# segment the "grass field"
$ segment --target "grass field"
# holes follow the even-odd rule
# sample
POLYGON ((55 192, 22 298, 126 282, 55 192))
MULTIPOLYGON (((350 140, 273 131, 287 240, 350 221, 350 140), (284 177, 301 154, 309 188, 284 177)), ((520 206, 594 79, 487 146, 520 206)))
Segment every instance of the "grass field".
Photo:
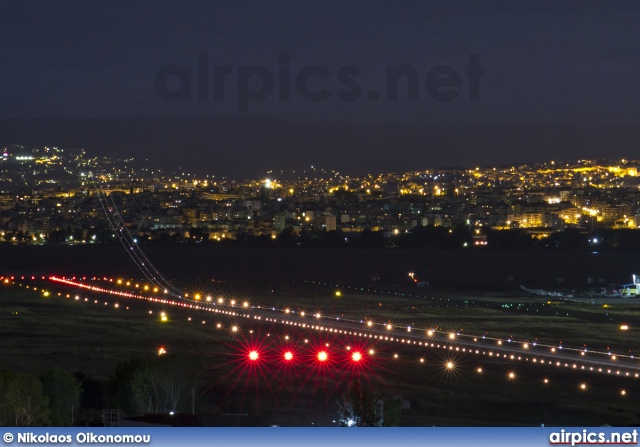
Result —
MULTIPOLYGON (((113 297, 81 292, 75 301, 76 291, 40 282, 24 282, 0 287, 0 367, 37 374, 54 365, 70 371, 81 371, 99 378, 108 378, 118 360, 155 355, 160 345, 170 352, 190 353, 200 358, 203 396, 222 402, 228 411, 256 415, 262 425, 331 425, 336 418, 336 399, 356 377, 368 388, 384 395, 400 395, 411 406, 402 413, 401 425, 428 426, 589 425, 632 425, 640 423, 638 401, 640 386, 638 379, 546 370, 543 366, 504 362, 411 347, 391 348, 380 343, 374 346, 376 353, 365 366, 355 368, 337 360, 325 368, 311 362, 311 347, 327 344, 337 352, 349 343, 355 346, 359 342, 328 334, 316 334, 275 324, 259 324, 214 316, 136 301, 119 300, 117 309, 113 297), (286 345, 309 357, 295 366, 284 366, 275 359, 286 345), (247 365, 245 351, 255 345, 268 354, 258 367, 247 365), (443 366, 449 360, 457 365, 451 372, 443 366), (160 321, 161 311, 167 312, 169 322, 160 321), (235 334, 228 329, 238 323, 240 330, 235 334), (507 379, 508 372, 515 372, 515 379, 507 379), (579 390, 580 383, 587 383, 587 390, 579 390), (51 293, 44 298, 42 286, 51 293)), ((590 349, 610 347, 619 351, 636 348, 639 306, 613 302, 604 309, 601 304, 550 302, 544 299, 492 297, 448 292, 427 292, 433 296, 423 299, 367 294, 342 288, 286 283, 223 286, 220 293, 250 296, 253 304, 300 308, 353 319, 371 318, 375 321, 416 328, 439 327, 445 329, 523 339, 577 346, 588 343, 590 349), (629 332, 619 331, 621 321, 632 326, 629 332)))

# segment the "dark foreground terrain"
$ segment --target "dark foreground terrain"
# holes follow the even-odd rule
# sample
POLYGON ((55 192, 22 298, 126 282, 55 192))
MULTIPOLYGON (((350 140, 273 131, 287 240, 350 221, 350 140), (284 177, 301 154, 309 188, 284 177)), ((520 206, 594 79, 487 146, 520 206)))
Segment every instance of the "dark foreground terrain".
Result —
MULTIPOLYGON (((364 388, 381 396, 401 396, 405 403, 399 425, 423 426, 510 425, 634 425, 639 423, 640 379, 602 375, 577 371, 560 372, 543 366, 415 347, 398 347, 266 322, 258 323, 232 317, 200 316, 197 312, 52 286, 46 281, 31 281, 27 278, 0 287, 0 367, 38 375, 51 366, 104 378, 111 376, 118 361, 157 355, 158 347, 197 358, 199 383, 196 412, 206 424, 214 413, 232 413, 254 425, 332 426, 337 418, 337 400, 355 379, 360 379, 364 388), (376 353, 358 366, 349 363, 345 354, 346 345, 376 353), (328 345, 336 353, 335 360, 323 366, 315 361, 315 350, 328 345), (285 365, 281 358, 285 348, 298 352, 300 361, 285 365), (256 348, 263 354, 258 364, 248 364, 247 351, 256 348), (169 322, 160 321, 161 311, 167 312, 169 322), (447 369, 446 362, 454 362, 455 368, 447 369), (51 294, 44 298, 43 287, 51 294)), ((424 291, 425 297, 415 297, 415 289, 393 287, 393 294, 368 293, 340 287, 278 280, 246 282, 228 281, 210 285, 202 279, 193 286, 260 304, 303 309, 354 318, 371 318, 377 321, 391 321, 399 327, 409 324, 421 330, 432 327, 455 331, 553 343, 561 341, 567 346, 581 346, 587 342, 590 349, 611 349, 632 354, 637 345, 634 329, 640 326, 640 306, 619 301, 584 303, 570 303, 539 298, 445 291, 424 291), (618 330, 622 321, 632 325, 629 332, 618 330)), ((265 269, 283 268, 268 264, 265 269)), ((125 270, 126 263, 115 268, 125 270)), ((264 272, 254 274, 261 279, 264 272)))

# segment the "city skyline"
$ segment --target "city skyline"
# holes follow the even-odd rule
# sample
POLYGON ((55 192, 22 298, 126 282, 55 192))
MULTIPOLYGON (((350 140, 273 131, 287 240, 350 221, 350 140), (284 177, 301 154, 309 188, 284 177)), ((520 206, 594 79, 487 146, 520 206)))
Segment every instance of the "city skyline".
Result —
POLYGON ((356 176, 312 166, 289 176, 272 172, 263 177, 239 181, 227 178, 181 172, 164 172, 143 161, 137 167, 133 158, 96 157, 84 150, 53 147, 29 148, 17 146, 2 148, 0 160, 0 241, 16 242, 112 243, 111 222, 100 212, 103 198, 109 197, 110 206, 128 208, 121 223, 136 233, 141 242, 195 242, 245 241, 289 243, 295 239, 311 244, 392 246, 433 245, 455 248, 477 246, 507 247, 506 233, 520 232, 525 237, 518 243, 520 248, 543 247, 584 248, 594 246, 617 249, 636 245, 635 238, 603 237, 598 231, 640 229, 640 160, 579 160, 572 162, 553 161, 511 166, 415 170, 402 173, 379 173, 356 176), (564 230, 580 230, 579 241, 566 239, 564 230))
POLYGON ((456 166, 497 166, 510 164, 539 163, 552 159, 567 160, 611 158, 616 159, 634 159, 640 144, 640 127, 630 124, 607 126, 577 126, 560 123, 510 124, 491 126, 441 125, 416 126, 395 124, 374 125, 332 121, 290 121, 263 115, 206 115, 194 117, 172 117, 150 116, 144 117, 63 119, 57 118, 19 119, 0 119, 0 145, 55 146, 70 148, 83 148, 95 155, 148 160, 164 170, 179 168, 200 175, 213 175, 241 179, 260 176, 270 171, 292 171, 308 166, 322 166, 353 175, 361 175, 373 172, 405 172, 418 168, 440 168, 456 166))

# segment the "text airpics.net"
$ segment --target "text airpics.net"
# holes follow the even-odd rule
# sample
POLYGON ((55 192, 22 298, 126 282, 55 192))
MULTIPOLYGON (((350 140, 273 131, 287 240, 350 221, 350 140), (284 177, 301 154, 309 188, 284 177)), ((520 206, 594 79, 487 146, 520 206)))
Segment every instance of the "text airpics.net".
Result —
POLYGON ((601 432, 584 429, 581 431, 567 431, 563 429, 559 432, 554 432, 549 435, 549 444, 554 445, 571 445, 571 446, 588 444, 597 445, 637 445, 638 441, 638 434, 636 429, 624 432, 601 432))

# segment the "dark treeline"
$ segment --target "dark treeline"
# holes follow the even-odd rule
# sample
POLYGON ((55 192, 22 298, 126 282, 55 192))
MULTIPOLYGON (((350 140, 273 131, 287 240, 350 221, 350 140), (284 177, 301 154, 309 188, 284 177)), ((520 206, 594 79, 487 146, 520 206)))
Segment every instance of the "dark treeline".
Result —
POLYGON ((597 251, 607 250, 634 251, 640 249, 640 231, 628 229, 607 229, 592 231, 586 231, 578 229, 567 229, 552 233, 544 237, 539 237, 522 229, 501 230, 483 229, 478 233, 466 226, 450 228, 439 226, 414 227, 410 232, 389 235, 381 231, 366 230, 356 235, 339 231, 305 231, 297 233, 290 228, 283 230, 274 241, 268 237, 256 237, 250 236, 240 237, 234 241, 227 241, 228 244, 241 243, 255 245, 299 246, 312 247, 341 248, 375 248, 396 247, 406 249, 508 249, 582 250, 597 251), (476 240, 486 240, 486 245, 475 245, 476 240), (478 235, 482 238, 473 238, 478 235))
POLYGON ((101 425, 102 409, 119 409, 123 415, 131 417, 146 415, 191 415, 195 409, 199 412, 218 413, 229 410, 226 406, 234 405, 232 400, 223 403, 211 398, 211 390, 206 390, 202 385, 202 369, 195 358, 190 356, 166 354, 148 358, 136 358, 119 362, 111 376, 103 380, 97 379, 80 371, 73 373, 56 368, 51 369, 39 376, 0 369, 0 426, 56 426, 101 425))
POLYGON ((15 372, 8 370, 0 370, 0 425, 7 426, 39 426, 43 425, 66 426, 76 423, 82 389, 82 384, 71 373, 56 368, 52 368, 39 377, 15 372))
MULTIPOLYGON (((297 246, 327 248, 380 248, 391 247, 425 249, 431 248, 448 249, 476 248, 483 249, 553 249, 570 250, 583 249, 593 251, 611 250, 628 251, 640 249, 640 231, 629 229, 605 229, 590 231, 582 229, 566 229, 562 231, 552 232, 542 237, 525 229, 495 230, 488 228, 472 229, 467 226, 459 226, 451 228, 440 226, 418 226, 407 232, 375 231, 368 229, 358 233, 345 232, 340 230, 329 231, 323 230, 307 230, 297 231, 290 227, 286 228, 275 237, 268 235, 257 236, 247 233, 238 233, 234 239, 210 240, 206 230, 196 228, 191 230, 188 238, 178 233, 161 233, 155 236, 143 230, 131 230, 141 245, 163 245, 186 244, 209 245, 287 246, 297 246), (486 240, 486 245, 476 245, 477 240, 486 240)), ((69 230, 52 231, 48 243, 68 243, 70 239, 78 241, 84 236, 82 230, 69 230)), ((119 244, 108 229, 95 230, 86 236, 93 243, 112 245, 119 244)), ((17 232, 15 241, 29 243, 33 240, 30 235, 17 232)))
MULTIPOLYGON (((261 409, 258 398, 252 395, 257 389, 243 387, 239 389, 211 380, 211 371, 203 368, 196 356, 183 354, 164 354, 145 358, 134 358, 118 362, 109 378, 99 379, 80 371, 73 373, 55 367, 39 376, 0 369, 0 426, 103 426, 103 410, 118 410, 120 417, 138 421, 183 426, 250 426, 269 425, 270 416, 261 409)), ((381 394, 361 387, 358 381, 357 391, 351 387, 339 400, 336 410, 339 417, 354 418, 358 425, 375 425, 368 419, 360 419, 376 409, 371 405, 382 400, 385 406, 385 425, 399 425, 402 399, 395 395, 381 394)), ((334 396, 340 396, 340 390, 336 388, 334 396)))

